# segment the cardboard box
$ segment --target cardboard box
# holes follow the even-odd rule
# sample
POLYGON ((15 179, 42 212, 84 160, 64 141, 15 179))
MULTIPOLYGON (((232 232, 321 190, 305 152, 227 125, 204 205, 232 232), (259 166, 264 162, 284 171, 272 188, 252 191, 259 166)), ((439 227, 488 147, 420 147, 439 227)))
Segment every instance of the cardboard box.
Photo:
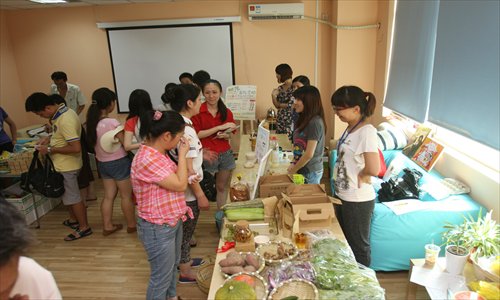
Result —
POLYGON ((259 184, 259 197, 262 198, 276 196, 280 197, 281 193, 285 192, 290 185, 293 185, 293 179, 291 175, 285 174, 280 175, 269 175, 260 177, 259 184))
POLYGON ((310 230, 330 228, 334 222, 335 216, 333 205, 333 199, 326 194, 324 185, 315 185, 296 185, 292 186, 287 189, 287 194, 282 194, 283 197, 278 205, 280 229, 283 236, 288 238, 292 238, 294 233, 310 231, 310 230))

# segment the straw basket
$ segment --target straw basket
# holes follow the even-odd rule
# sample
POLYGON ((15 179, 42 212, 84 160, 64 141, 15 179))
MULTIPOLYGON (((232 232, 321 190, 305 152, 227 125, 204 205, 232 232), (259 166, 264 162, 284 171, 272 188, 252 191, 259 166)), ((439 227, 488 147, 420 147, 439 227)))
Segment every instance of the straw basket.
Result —
POLYGON ((254 291, 255 291, 257 298, 257 300, 263 300, 267 299, 268 291, 268 285, 264 278, 263 277, 259 275, 254 273, 241 272, 231 276, 224 281, 224 285, 225 284, 236 279, 234 278, 237 277, 241 275, 247 275, 252 277, 255 281, 254 291))
POLYGON ((301 279, 290 279, 280 283, 277 287, 273 289, 268 298, 268 300, 277 300, 282 299, 289 296, 295 296, 299 299, 310 299, 315 300, 319 299, 319 294, 317 289, 311 282, 301 279))
POLYGON ((208 294, 210 288, 211 280, 215 265, 214 263, 206 263, 198 268, 197 276, 196 279, 198 286, 203 293, 208 294))
POLYGON ((269 243, 263 244, 258 247, 256 251, 260 256, 264 258, 266 265, 275 265, 280 264, 286 261, 290 261, 297 256, 298 252, 297 248, 290 242, 276 241, 270 241, 269 243), (287 257, 280 259, 267 259, 265 255, 266 252, 273 255, 278 253, 278 249, 281 245, 285 250, 291 250, 292 253, 287 257))

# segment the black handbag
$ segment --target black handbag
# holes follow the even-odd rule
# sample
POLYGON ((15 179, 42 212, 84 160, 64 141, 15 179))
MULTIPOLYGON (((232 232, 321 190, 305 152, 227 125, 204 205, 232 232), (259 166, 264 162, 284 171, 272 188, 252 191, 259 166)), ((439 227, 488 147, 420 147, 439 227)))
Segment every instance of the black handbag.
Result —
POLYGON ((216 191, 215 181, 215 177, 209 172, 204 170, 203 173, 203 179, 204 180, 200 181, 200 186, 208 200, 211 201, 216 201, 217 189, 216 191))
POLYGON ((21 188, 26 191, 32 192, 31 187, 38 192, 47 197, 56 198, 61 196, 65 193, 64 184, 64 177, 56 171, 53 163, 49 155, 45 155, 45 162, 43 165, 38 155, 38 151, 35 151, 28 171, 21 175, 21 188))
POLYGON ((405 168, 403 176, 399 178, 395 179, 390 178, 387 182, 383 182, 379 191, 378 192, 378 198, 380 202, 384 202, 405 199, 419 199, 419 181, 422 176, 422 173, 414 169, 405 168))

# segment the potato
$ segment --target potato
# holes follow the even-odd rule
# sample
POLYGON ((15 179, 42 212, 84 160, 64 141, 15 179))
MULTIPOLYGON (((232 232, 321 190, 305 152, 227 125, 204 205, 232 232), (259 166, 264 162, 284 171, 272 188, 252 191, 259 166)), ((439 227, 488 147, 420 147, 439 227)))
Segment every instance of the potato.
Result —
POLYGON ((248 265, 243 268, 245 272, 255 272, 256 270, 256 268, 255 267, 251 265, 248 265))
POLYGON ((260 263, 257 257, 253 254, 247 254, 245 260, 247 264, 252 266, 257 270, 259 269, 260 265, 260 263))
POLYGON ((229 267, 222 267, 221 270, 223 273, 231 275, 244 271, 243 267, 239 266, 233 266, 229 267))
POLYGON ((219 264, 222 267, 245 266, 245 261, 242 256, 238 254, 237 256, 234 256, 226 258, 220 261, 219 264))

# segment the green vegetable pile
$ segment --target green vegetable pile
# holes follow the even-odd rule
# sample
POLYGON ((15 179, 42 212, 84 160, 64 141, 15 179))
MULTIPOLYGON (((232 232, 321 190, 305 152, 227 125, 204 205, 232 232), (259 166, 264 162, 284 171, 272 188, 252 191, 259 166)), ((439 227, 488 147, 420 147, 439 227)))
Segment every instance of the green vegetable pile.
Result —
POLYGON ((380 287, 374 271, 358 264, 355 259, 349 247, 344 242, 331 238, 325 238, 313 244, 313 256, 312 263, 316 273, 316 285, 319 289, 320 299, 384 299, 385 291, 380 287))

